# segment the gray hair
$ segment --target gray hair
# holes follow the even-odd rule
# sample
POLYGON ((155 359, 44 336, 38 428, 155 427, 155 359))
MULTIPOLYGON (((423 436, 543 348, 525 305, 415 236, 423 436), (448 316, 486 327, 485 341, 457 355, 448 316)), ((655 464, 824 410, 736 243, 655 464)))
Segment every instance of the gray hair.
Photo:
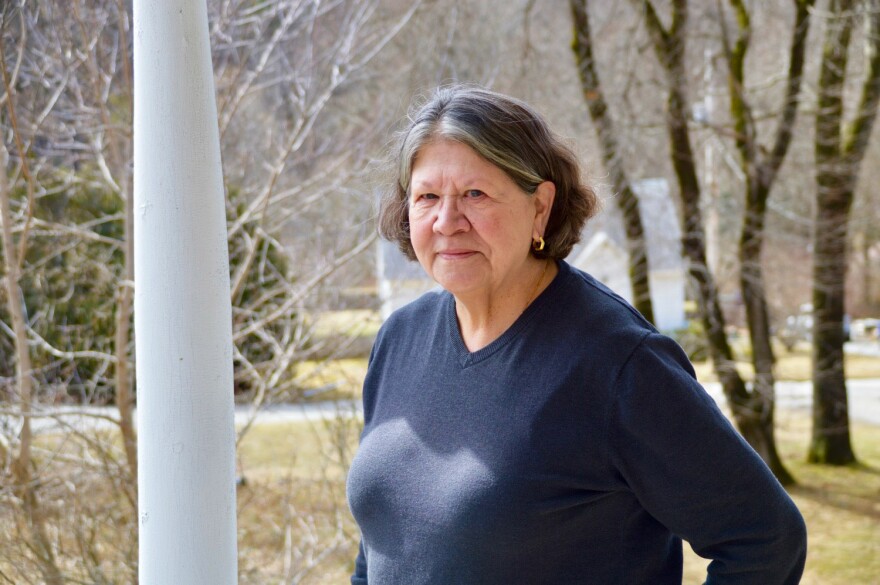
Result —
POLYGON ((421 149, 431 141, 439 139, 453 140, 471 148, 480 156, 503 171, 525 192, 531 195, 542 182, 549 181, 556 186, 556 196, 545 233, 546 246, 542 252, 532 251, 536 257, 561 259, 568 255, 579 238, 584 224, 597 210, 596 194, 581 182, 579 165, 573 152, 553 134, 541 116, 524 102, 483 88, 463 85, 439 87, 430 98, 410 115, 408 127, 400 134, 396 185, 385 194, 380 205, 379 218, 380 233, 389 240, 395 241, 406 256, 414 260, 415 254, 409 237, 408 198, 413 165, 421 149))

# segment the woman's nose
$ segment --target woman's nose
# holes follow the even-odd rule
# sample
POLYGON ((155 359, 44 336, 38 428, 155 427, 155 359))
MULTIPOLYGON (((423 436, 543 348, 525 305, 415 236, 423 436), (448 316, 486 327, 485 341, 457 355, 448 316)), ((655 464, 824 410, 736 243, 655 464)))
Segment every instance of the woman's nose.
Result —
POLYGON ((457 199, 451 197, 442 199, 437 212, 437 216, 434 223, 434 231, 442 235, 449 235, 466 230, 469 224, 466 217, 460 208, 457 199))

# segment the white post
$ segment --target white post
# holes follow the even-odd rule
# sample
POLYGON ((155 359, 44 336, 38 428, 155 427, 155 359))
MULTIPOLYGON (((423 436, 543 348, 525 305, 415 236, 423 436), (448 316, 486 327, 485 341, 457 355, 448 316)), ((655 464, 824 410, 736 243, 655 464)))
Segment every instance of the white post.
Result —
POLYGON ((138 433, 139 585, 224 585, 237 583, 237 569, 231 316, 225 209, 216 108, 205 0, 134 0, 134 151, 135 319, 138 433))

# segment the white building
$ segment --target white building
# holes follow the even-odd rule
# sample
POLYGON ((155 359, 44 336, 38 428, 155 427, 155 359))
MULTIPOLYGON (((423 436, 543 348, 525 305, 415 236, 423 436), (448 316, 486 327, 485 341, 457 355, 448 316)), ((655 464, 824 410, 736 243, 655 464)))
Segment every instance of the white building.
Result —
POLYGON ((379 239, 377 247, 377 256, 378 290, 381 306, 380 310, 382 321, 386 320, 392 312, 417 298, 422 294, 438 286, 435 282, 426 275, 420 264, 405 257, 395 243, 379 239))
MULTIPOLYGON (((681 244, 681 231, 676 208, 670 196, 667 182, 663 179, 649 179, 635 183, 633 187, 638 199, 646 242, 652 305, 657 328, 664 331, 686 327, 685 310, 686 265, 682 257, 681 244)), ((609 199, 601 213, 590 221, 584 230, 582 242, 573 252, 569 259, 572 265, 593 275, 631 303, 633 295, 628 273, 628 257, 622 213, 613 199, 609 199)))

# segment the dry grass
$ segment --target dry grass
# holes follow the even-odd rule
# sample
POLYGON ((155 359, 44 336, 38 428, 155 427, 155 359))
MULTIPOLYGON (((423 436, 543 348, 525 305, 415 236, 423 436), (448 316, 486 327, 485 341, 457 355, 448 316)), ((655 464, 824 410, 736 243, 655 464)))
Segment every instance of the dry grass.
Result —
MULTIPOLYGON (((338 386, 332 393, 332 398, 350 398, 358 395, 366 368, 366 358, 315 362, 305 361, 297 366, 296 376, 306 379, 305 387, 314 388, 334 384, 338 386)), ((382 322, 377 311, 360 309, 324 312, 315 317, 315 331, 318 336, 374 336, 382 322)), ((777 379, 783 381, 806 381, 811 379, 811 345, 807 342, 800 342, 789 352, 780 342, 774 342, 774 349, 777 360, 775 371, 777 379)), ((848 379, 880 378, 880 357, 846 354, 845 359, 845 371, 848 379)), ((732 340, 732 345, 738 358, 737 367, 743 377, 749 381, 754 377, 747 337, 739 336, 732 340)), ((718 382, 710 361, 694 362, 698 378, 703 382, 718 382)))
POLYGON ((317 360, 306 360, 297 363, 294 369, 295 376, 298 380, 302 380, 303 391, 305 399, 328 400, 339 400, 360 397, 361 389, 367 368, 367 358, 348 358, 325 361, 317 360))
MULTIPOLYGON (((40 509, 46 521, 46 534, 55 551, 57 565, 71 583, 131 583, 136 579, 137 537, 136 512, 133 495, 124 488, 131 485, 117 436, 105 431, 97 431, 88 436, 64 435, 39 436, 34 445, 35 474, 39 479, 36 486, 40 509)), ((25 519, 21 503, 11 490, 0 484, 0 583, 13 583, 17 585, 37 585, 43 582, 32 549, 34 538, 25 519)))
MULTIPOLYGON (((775 370, 777 380, 804 381, 811 379, 811 358, 809 345, 801 343, 790 353, 780 346, 776 348, 777 363, 775 370)), ((871 356, 846 354, 845 359, 845 370, 847 379, 859 379, 880 378, 880 358, 871 356)), ((702 382, 718 382, 713 370, 711 362, 706 361, 693 363, 698 379, 702 382)), ((746 380, 752 380, 754 376, 753 365, 745 359, 739 359, 737 363, 737 369, 746 380)))
POLYGON ((239 558, 239 582, 258 584, 274 582, 312 584, 345 583, 350 575, 357 544, 357 528, 348 510, 345 495, 345 475, 356 447, 361 425, 356 419, 341 417, 330 421, 262 424, 253 427, 239 444, 238 454, 240 473, 246 479, 238 494, 239 558))
POLYGON ((342 335, 347 336, 375 336, 381 324, 381 317, 378 311, 367 309, 348 309, 336 311, 326 311, 314 316, 315 335, 322 336, 342 335))

